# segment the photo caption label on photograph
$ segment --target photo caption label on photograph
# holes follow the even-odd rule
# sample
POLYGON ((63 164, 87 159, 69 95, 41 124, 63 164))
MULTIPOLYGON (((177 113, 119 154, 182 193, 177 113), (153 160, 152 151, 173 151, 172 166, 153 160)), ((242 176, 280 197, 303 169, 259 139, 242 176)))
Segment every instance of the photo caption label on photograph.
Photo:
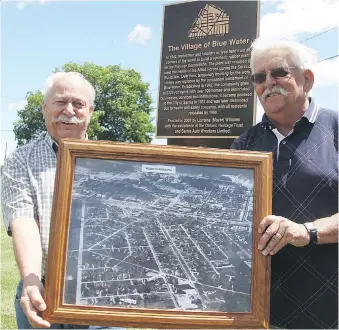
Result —
POLYGON ((153 165, 142 165, 142 172, 156 173, 169 174, 176 174, 176 167, 174 166, 153 165))

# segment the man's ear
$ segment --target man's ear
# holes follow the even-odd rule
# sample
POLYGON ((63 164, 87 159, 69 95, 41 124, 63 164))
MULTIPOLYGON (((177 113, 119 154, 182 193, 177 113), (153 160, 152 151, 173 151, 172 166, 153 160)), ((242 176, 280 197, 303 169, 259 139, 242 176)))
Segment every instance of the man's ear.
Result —
POLYGON ((310 70, 305 70, 304 73, 304 91, 307 93, 311 90, 314 84, 314 73, 310 70))
POLYGON ((90 105, 89 112, 89 118, 91 118, 93 114, 94 108, 93 104, 91 107, 90 105))

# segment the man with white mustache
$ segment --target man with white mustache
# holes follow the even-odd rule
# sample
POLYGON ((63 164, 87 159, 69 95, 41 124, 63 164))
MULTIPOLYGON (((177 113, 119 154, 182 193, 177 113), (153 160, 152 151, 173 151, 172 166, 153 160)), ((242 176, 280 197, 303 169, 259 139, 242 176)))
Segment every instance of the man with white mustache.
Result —
POLYGON ((52 138, 56 141, 61 138, 77 138, 82 139, 86 138, 86 130, 94 108, 94 97, 95 93, 93 88, 86 80, 87 84, 76 78, 65 78, 69 76, 65 76, 56 80, 52 88, 48 89, 44 97, 43 112, 44 117, 48 131, 52 138))
POLYGON ((94 109, 95 91, 93 87, 81 74, 74 72, 58 72, 50 76, 46 81, 44 99, 42 109, 47 131, 42 137, 36 139, 17 149, 7 158, 3 168, 2 179, 2 194, 3 216, 8 233, 12 237, 14 252, 19 269, 21 279, 17 289, 15 300, 15 306, 18 329, 51 328, 55 329, 64 328, 89 328, 85 326, 51 324, 40 317, 40 312, 46 309, 46 304, 43 298, 44 292, 44 279, 46 268, 51 214, 56 170, 58 142, 63 138, 87 139, 87 128, 94 109))
POLYGON ((251 79, 264 110, 262 121, 241 135, 232 145, 232 149, 272 152, 274 157, 273 170, 273 197, 272 202, 273 214, 266 217, 261 221, 257 229, 261 237, 257 248, 266 256, 272 256, 271 270, 270 321, 272 328, 314 329, 319 328, 338 328, 338 229, 339 225, 338 208, 338 113, 318 106, 311 95, 314 79, 313 66, 318 62, 315 51, 298 43, 289 41, 269 41, 259 38, 253 42, 250 61, 252 73, 251 79))

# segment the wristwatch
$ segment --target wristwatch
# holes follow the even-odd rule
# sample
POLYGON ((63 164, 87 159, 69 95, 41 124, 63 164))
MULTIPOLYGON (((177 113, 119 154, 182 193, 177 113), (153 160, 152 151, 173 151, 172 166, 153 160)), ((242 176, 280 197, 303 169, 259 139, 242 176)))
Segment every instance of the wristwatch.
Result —
POLYGON ((317 233, 318 233, 317 229, 313 223, 309 222, 308 223, 304 223, 305 228, 306 228, 309 233, 310 237, 310 244, 313 243, 317 243, 317 233))

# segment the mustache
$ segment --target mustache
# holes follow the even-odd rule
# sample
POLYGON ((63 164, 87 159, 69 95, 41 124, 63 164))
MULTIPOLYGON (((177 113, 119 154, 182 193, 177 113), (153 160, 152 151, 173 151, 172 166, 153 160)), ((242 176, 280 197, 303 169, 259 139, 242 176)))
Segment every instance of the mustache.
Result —
POLYGON ((286 90, 279 86, 274 86, 270 89, 266 89, 262 95, 262 99, 265 100, 270 93, 276 93, 281 94, 285 96, 289 95, 288 94, 288 92, 286 90))
POLYGON ((65 115, 59 115, 58 117, 54 117, 52 118, 52 122, 56 123, 60 122, 68 124, 80 124, 84 123, 85 119, 80 119, 75 116, 69 117, 65 115))

